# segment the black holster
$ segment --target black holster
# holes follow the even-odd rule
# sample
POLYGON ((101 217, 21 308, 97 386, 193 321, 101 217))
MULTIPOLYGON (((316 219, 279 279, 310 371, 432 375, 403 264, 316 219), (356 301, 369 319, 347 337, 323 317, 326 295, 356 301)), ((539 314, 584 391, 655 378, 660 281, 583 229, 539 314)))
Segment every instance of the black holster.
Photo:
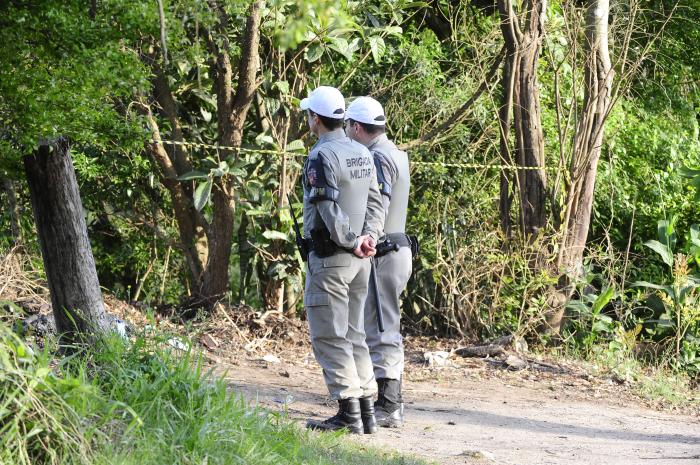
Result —
POLYGON ((334 255, 339 249, 336 243, 331 239, 329 231, 325 228, 316 228, 311 231, 311 238, 310 251, 313 251, 320 259, 334 255))
POLYGON ((390 233, 385 236, 385 240, 377 245, 377 256, 382 256, 394 251, 398 251, 400 247, 409 247, 414 259, 418 254, 420 249, 417 236, 413 235, 408 235, 404 233, 390 233))
POLYGON ((381 257, 386 255, 389 253, 399 251, 400 245, 390 239, 386 239, 386 240, 377 244, 376 249, 376 257, 381 257))

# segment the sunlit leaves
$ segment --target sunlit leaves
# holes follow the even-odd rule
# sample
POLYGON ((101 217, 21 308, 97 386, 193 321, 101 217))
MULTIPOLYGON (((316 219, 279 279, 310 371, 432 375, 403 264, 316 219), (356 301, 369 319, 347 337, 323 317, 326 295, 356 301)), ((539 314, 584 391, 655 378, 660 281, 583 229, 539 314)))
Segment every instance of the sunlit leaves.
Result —
POLYGON ((384 40, 380 37, 374 36, 369 38, 369 42, 373 58, 375 63, 379 63, 382 57, 386 50, 386 46, 384 40))
MULTIPOLYGON (((140 132, 135 123, 121 116, 113 103, 118 99, 127 99, 136 91, 149 88, 147 75, 137 55, 126 46, 115 22, 125 3, 100 2, 100 15, 91 20, 84 2, 46 1, 41 8, 19 7, 17 3, 1 7, 0 12, 4 23, 0 29, 0 40, 4 44, 0 53, 0 113, 10 116, 3 125, 5 136, 11 138, 17 150, 15 157, 28 153, 40 137, 66 136, 74 143, 84 143, 107 150, 115 147, 118 134, 140 132)), ((134 5, 140 12, 142 7, 134 5)))
POLYGON ((207 181, 200 183, 197 188, 194 195, 194 205, 197 210, 202 210, 208 201, 210 197, 212 189, 213 182, 210 177, 207 181))

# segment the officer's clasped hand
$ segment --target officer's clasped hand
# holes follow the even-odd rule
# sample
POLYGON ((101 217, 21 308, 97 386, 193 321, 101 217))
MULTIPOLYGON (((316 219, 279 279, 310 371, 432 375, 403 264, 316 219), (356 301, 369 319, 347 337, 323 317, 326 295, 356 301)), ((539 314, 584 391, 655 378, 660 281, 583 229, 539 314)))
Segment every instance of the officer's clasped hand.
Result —
POLYGON ((366 258, 374 256, 376 253, 376 241, 369 235, 363 235, 358 237, 358 243, 357 247, 353 251, 354 255, 361 258, 366 258))

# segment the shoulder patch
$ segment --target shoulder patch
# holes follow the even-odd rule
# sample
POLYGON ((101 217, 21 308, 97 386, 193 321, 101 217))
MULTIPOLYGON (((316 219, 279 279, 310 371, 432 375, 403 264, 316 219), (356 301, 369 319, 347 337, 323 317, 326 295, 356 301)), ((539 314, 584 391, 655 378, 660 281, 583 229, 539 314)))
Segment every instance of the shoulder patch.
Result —
POLYGON ((374 161, 376 174, 377 178, 378 187, 381 194, 391 199, 391 185, 387 181, 385 173, 381 162, 384 155, 379 152, 375 151, 372 153, 374 161))
POLYGON ((321 200, 327 200, 336 201, 339 197, 339 191, 336 189, 328 185, 321 152, 317 157, 309 159, 305 174, 307 185, 309 189, 309 198, 310 202, 314 203, 321 200))

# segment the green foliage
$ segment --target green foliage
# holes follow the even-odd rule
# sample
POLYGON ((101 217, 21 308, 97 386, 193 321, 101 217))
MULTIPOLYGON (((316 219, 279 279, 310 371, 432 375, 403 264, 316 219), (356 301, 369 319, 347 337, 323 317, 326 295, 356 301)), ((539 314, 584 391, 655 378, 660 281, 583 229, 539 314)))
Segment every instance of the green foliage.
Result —
POLYGON ((99 13, 92 20, 89 16, 88 7, 84 2, 47 1, 38 6, 14 2, 4 3, 0 10, 0 41, 4 44, 0 51, 0 133, 3 164, 10 167, 20 156, 31 152, 40 139, 63 135, 76 143, 87 144, 101 150, 135 148, 128 140, 121 140, 124 134, 139 134, 140 128, 122 117, 112 103, 116 99, 128 98, 134 93, 148 88, 147 75, 137 55, 123 43, 123 28, 136 27, 122 21, 122 13, 129 10, 131 19, 143 22, 155 8, 144 8, 142 2, 101 1, 99 13))
POLYGON ((68 379, 55 376, 50 365, 50 358, 46 352, 35 353, 30 347, 7 328, 4 324, 0 323, 0 463, 26 465, 91 464, 92 453, 89 437, 83 434, 82 419, 71 405, 71 401, 81 396, 91 396, 95 393, 90 386, 68 379))
POLYGON ((168 337, 164 335, 139 336, 130 344, 117 338, 104 340, 90 351, 62 360, 55 369, 48 352, 33 354, 24 342, 0 324, 0 462, 18 464, 85 464, 94 463, 127 464, 197 463, 314 464, 420 464, 424 462, 386 452, 358 447, 336 435, 314 435, 289 421, 284 412, 272 412, 250 406, 235 393, 230 392, 222 379, 204 369, 201 359, 190 352, 180 353, 166 349, 168 337))
POLYGON ((609 342, 613 337, 620 326, 620 322, 614 321, 612 317, 601 312, 616 296, 616 290, 612 286, 604 289, 599 293, 583 293, 580 299, 575 299, 569 302, 567 309, 571 312, 569 325, 565 331, 565 335, 576 339, 581 344, 585 351, 590 352, 596 344, 602 341, 609 342))
POLYGON ((683 113, 670 113, 667 107, 654 108, 648 100, 649 109, 636 107, 631 103, 623 102, 614 113, 606 129, 610 136, 608 142, 610 149, 609 155, 601 165, 593 227, 594 233, 600 232, 609 224, 611 237, 620 248, 624 247, 629 237, 629 227, 633 217, 636 237, 654 237, 657 218, 668 218, 673 211, 677 216, 677 224, 682 230, 695 220, 696 206, 692 194, 678 170, 680 166, 697 163, 700 158, 700 142, 697 135, 698 127, 694 117, 683 113))
POLYGON ((684 177, 690 179, 690 184, 694 187, 696 191, 694 200, 700 204, 700 169, 694 169, 687 167, 681 167, 679 173, 684 177))
MULTIPOLYGON (((649 246, 661 255, 671 272, 672 282, 668 284, 656 284, 643 281, 637 282, 633 285, 655 290, 663 305, 664 311, 658 318, 653 332, 656 337, 672 337, 675 347, 674 353, 679 367, 685 369, 694 374, 700 374, 700 344, 698 340, 698 334, 700 330, 700 277, 693 276, 689 268, 688 257, 683 254, 675 254, 675 262, 666 260, 669 254, 673 258, 671 245, 659 249, 649 246)), ((660 227, 660 233, 666 234, 668 230, 660 227)))

